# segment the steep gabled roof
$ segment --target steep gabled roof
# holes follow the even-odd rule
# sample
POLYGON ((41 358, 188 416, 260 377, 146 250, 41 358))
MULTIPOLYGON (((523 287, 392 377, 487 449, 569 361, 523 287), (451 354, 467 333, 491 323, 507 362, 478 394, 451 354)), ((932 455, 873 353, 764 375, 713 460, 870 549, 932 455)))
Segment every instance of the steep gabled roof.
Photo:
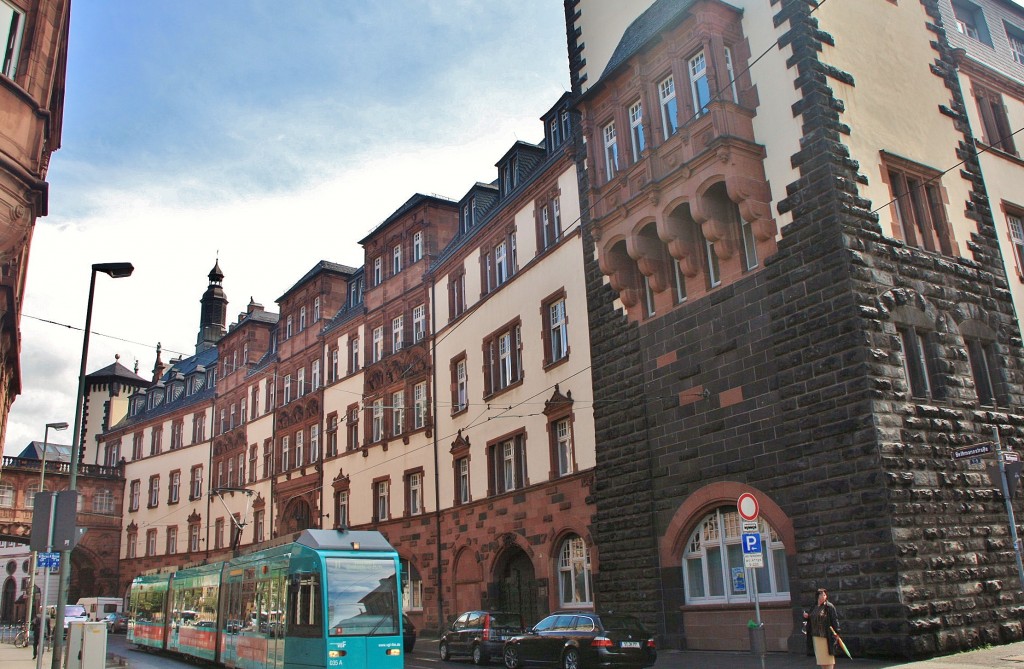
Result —
POLYGON ((283 294, 276 301, 279 303, 284 300, 293 292, 319 274, 326 272, 330 272, 350 276, 356 272, 356 268, 324 260, 321 260, 283 294))

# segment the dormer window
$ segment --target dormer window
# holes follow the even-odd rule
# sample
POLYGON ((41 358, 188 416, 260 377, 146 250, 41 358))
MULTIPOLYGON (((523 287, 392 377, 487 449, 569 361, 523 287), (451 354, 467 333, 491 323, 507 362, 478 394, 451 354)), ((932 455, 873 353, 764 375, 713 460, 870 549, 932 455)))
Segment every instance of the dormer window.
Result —
POLYGON ((549 149, 552 150, 560 144, 558 117, 553 117, 549 123, 549 149))
POLYGON ((515 188, 518 182, 518 176, 516 163, 516 159, 513 155, 504 166, 502 174, 502 180, 503 194, 507 195, 515 188))

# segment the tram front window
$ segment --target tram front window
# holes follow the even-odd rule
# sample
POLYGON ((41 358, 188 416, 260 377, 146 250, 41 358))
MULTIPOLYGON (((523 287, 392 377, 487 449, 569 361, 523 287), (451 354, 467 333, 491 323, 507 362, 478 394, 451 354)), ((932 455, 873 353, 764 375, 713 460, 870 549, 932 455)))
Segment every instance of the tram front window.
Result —
POLYGON ((389 559, 326 558, 326 571, 329 636, 378 636, 395 635, 399 634, 398 587, 396 563, 389 559))

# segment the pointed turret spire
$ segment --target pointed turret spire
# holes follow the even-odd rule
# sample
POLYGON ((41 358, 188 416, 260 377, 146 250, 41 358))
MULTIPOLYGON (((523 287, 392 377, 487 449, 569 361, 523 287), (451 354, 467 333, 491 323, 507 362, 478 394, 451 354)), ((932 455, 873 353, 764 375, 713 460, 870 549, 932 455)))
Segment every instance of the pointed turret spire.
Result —
POLYGON ((196 355, 212 347, 226 334, 226 319, 228 301, 222 287, 224 275, 219 266, 219 259, 217 259, 214 266, 208 274, 209 284, 201 300, 201 318, 196 347, 196 355))
POLYGON ((155 384, 160 380, 166 370, 167 366, 162 360, 161 356, 162 350, 162 345, 159 341, 156 348, 156 359, 154 364, 152 382, 155 384))

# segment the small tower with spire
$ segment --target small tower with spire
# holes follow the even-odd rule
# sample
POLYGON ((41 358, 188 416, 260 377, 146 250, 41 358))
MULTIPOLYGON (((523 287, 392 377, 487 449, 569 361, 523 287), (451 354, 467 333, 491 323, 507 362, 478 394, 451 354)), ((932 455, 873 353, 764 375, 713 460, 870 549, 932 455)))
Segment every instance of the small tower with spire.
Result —
POLYGON ((218 259, 208 276, 209 284, 201 300, 201 316, 196 348, 196 355, 213 347, 226 334, 226 318, 228 301, 222 286, 224 276, 219 266, 218 259))

